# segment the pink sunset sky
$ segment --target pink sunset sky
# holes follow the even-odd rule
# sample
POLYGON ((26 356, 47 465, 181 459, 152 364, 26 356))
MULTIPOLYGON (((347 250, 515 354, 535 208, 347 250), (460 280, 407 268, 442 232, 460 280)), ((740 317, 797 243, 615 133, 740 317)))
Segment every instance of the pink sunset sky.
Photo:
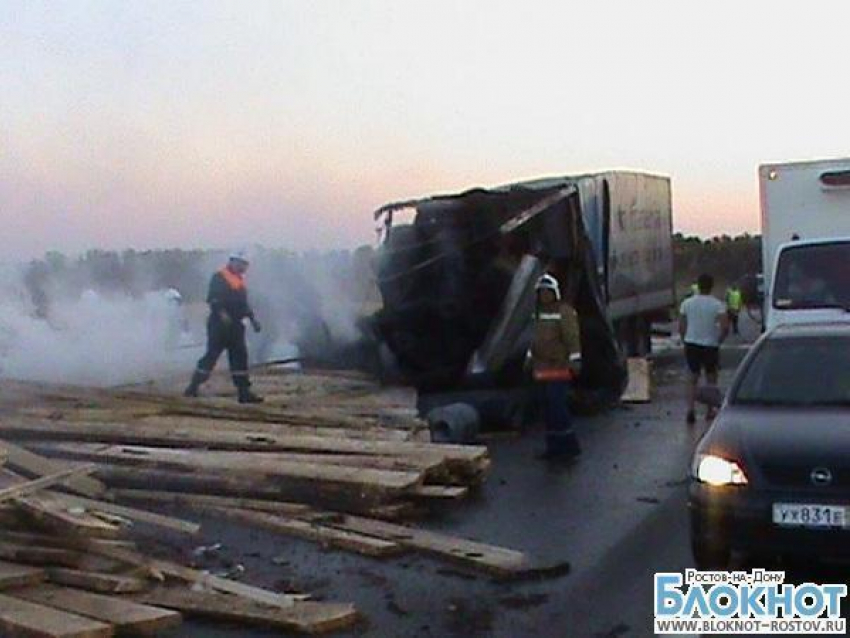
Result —
POLYGON ((73 253, 91 248, 226 247, 256 243, 299 250, 353 247, 373 240, 371 211, 387 201, 549 175, 613 168, 641 169, 673 177, 675 229, 702 235, 758 231, 757 165, 764 161, 850 156, 849 106, 844 69, 850 50, 846 29, 850 12, 841 2, 563 2, 306 0, 302 1, 66 1, 6 0, 0 6, 0 216, 11 243, 5 258, 28 258, 52 249, 73 253))

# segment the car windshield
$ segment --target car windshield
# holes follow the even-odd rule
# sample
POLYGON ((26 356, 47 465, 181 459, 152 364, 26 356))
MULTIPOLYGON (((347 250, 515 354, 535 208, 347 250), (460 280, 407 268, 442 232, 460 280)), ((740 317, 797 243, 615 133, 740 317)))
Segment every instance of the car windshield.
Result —
POLYGON ((781 254, 777 269, 774 297, 774 307, 781 309, 829 307, 850 308, 850 243, 846 242, 831 243, 788 248, 781 254))
POLYGON ((788 405, 797 406, 850 406, 850 339, 836 336, 774 339, 765 342, 759 349, 745 371, 732 399, 734 404, 788 405))

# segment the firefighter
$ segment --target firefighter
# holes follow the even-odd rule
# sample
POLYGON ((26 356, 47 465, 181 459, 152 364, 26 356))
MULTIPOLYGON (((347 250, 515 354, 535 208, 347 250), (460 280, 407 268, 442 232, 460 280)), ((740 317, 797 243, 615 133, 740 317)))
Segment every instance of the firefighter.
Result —
POLYGON ((578 320, 576 312, 571 305, 562 301, 559 283, 553 275, 546 274, 537 283, 537 304, 534 317, 534 329, 530 354, 534 381, 539 406, 545 417, 546 431, 546 447, 540 458, 555 460, 568 460, 580 455, 580 446, 572 424, 572 418, 569 405, 572 384, 577 374, 571 362, 571 355, 580 351, 578 320))
POLYGON ((248 354, 246 340, 244 319, 249 320, 255 332, 261 332, 261 325, 250 308, 244 276, 250 264, 244 252, 236 252, 230 255, 228 263, 211 277, 207 301, 210 307, 210 312, 207 323, 208 341, 206 354, 199 360, 191 381, 184 393, 186 397, 197 397, 200 385, 208 379, 221 354, 227 349, 230 370, 240 403, 261 403, 263 399, 251 392, 248 368, 248 354))

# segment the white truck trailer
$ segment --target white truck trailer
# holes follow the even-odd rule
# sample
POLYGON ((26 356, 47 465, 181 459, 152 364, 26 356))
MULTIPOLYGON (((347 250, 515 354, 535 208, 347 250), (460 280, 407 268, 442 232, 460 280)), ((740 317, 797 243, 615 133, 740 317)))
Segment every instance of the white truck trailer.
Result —
POLYGON ((765 328, 770 329, 780 324, 831 321, 850 321, 850 159, 765 164, 759 167, 762 235, 762 250, 765 298, 764 303, 765 328))

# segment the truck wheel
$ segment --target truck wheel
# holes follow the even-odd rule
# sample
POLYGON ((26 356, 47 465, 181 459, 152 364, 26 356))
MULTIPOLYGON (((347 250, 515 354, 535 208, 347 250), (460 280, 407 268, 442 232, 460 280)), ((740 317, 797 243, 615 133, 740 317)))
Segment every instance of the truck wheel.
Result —
POLYGON ((633 319, 634 355, 634 356, 645 357, 651 353, 651 324, 644 316, 638 316, 633 319))

